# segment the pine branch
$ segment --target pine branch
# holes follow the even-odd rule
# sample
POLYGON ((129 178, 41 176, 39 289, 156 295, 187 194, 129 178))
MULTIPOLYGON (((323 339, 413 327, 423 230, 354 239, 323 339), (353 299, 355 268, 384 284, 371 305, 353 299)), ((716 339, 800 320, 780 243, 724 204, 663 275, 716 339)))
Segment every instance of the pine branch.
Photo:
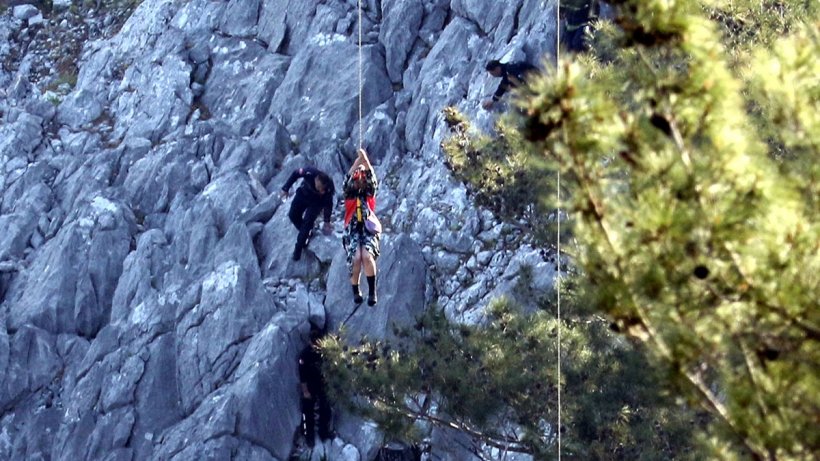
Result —
POLYGON ((519 453, 529 454, 533 453, 532 449, 519 439, 515 437, 506 436, 495 434, 489 434, 473 427, 464 421, 459 421, 438 417, 430 414, 412 410, 406 407, 395 404, 378 397, 370 397, 375 401, 388 408, 395 413, 401 415, 414 421, 422 420, 438 426, 454 429, 465 433, 489 446, 503 450, 507 450, 519 453))
POLYGON ((765 450, 755 445, 749 438, 747 431, 743 430, 733 419, 726 408, 709 389, 698 374, 682 369, 682 371, 690 382, 701 395, 713 408, 721 418, 740 438, 742 442, 750 452, 755 460, 763 461, 765 458, 765 450))
MULTIPOLYGON (((698 375, 694 375, 687 370, 683 370, 689 380, 718 414, 721 418, 741 439, 743 443, 750 451, 756 459, 765 459, 765 450, 749 439, 749 434, 731 415, 725 406, 717 400, 716 396, 714 396, 698 375)), ((675 118, 670 118, 669 125, 674 142, 681 156, 683 162, 687 167, 690 174, 693 174, 692 170, 691 155, 686 147, 681 133, 675 118)), ((729 247, 729 242, 722 241, 724 249, 732 255, 733 261, 737 270, 742 271, 736 254, 729 247)), ((699 190, 696 187, 695 194, 698 205, 705 211, 707 207, 699 190)), ((753 379, 751 384, 756 385, 753 379)), ((753 372, 749 370, 750 375, 753 372)))
MULTIPOLYGON (((583 167, 583 162, 579 160, 580 155, 567 142, 573 161, 581 191, 585 194, 586 200, 591 206, 580 211, 592 217, 613 254, 618 255, 619 251, 614 242, 611 232, 604 223, 603 211, 600 209, 599 200, 591 190, 588 184, 591 180, 583 167)), ((681 366, 679 369, 683 375, 689 382, 702 396, 717 416, 736 433, 751 452, 758 456, 762 451, 749 440, 748 435, 731 415, 728 410, 707 387, 700 377, 681 366)), ((655 344, 658 351, 669 363, 678 363, 670 348, 652 325, 649 315, 639 304, 632 293, 631 289, 626 290, 632 296, 631 303, 648 338, 655 344)), ((673 137, 684 152, 682 137, 676 127, 671 122, 673 137)), ((624 273, 619 255, 614 262, 619 273, 624 273)), ((686 156, 691 166, 691 157, 687 152, 686 156)))

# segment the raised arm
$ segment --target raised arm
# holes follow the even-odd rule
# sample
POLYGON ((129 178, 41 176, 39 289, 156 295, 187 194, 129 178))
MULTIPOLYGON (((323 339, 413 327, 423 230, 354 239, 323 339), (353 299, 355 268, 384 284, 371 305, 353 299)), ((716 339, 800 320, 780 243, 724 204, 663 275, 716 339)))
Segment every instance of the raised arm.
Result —
POLYGON ((299 168, 294 171, 281 189, 286 196, 287 194, 293 184, 300 178, 304 177, 307 170, 306 168, 299 168))
POLYGON ((358 156, 357 160, 359 160, 360 164, 364 165, 367 170, 372 170, 373 169, 366 152, 364 149, 359 149, 358 152, 358 156))
POLYGON ((358 156, 354 161, 348 172, 348 175, 352 175, 361 164, 361 156, 358 156))
POLYGON ((506 76, 505 76, 500 83, 492 97, 493 102, 498 102, 508 90, 510 85, 508 80, 506 76))
POLYGON ((368 155, 364 149, 359 149, 359 158, 368 176, 368 180, 369 186, 368 185, 369 195, 375 195, 376 191, 378 188, 378 181, 375 170, 370 162, 368 155))

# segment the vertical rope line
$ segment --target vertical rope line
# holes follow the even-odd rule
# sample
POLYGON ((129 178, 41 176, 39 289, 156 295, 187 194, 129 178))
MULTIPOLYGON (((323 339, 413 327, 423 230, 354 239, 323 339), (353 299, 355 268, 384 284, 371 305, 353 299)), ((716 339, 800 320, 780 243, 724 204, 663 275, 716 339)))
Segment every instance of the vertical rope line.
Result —
MULTIPOLYGON (((557 234, 556 241, 557 253, 556 260, 557 264, 556 279, 555 283, 557 295, 557 385, 558 419, 557 427, 558 433, 557 439, 558 451, 558 461, 561 461, 562 451, 562 441, 561 437, 562 421, 561 378, 562 327, 561 318, 561 288, 560 284, 561 274, 561 251, 560 244, 561 222, 561 198, 560 194, 561 188, 561 174, 560 163, 557 172, 557 184, 556 188, 557 200, 557 234)), ((556 78, 560 69, 560 29, 561 25, 560 18, 560 0, 556 0, 556 78)))
POLYGON ((363 136, 364 132, 363 125, 363 64, 362 41, 362 9, 361 0, 358 0, 358 82, 359 90, 358 101, 359 135, 358 146, 361 150, 363 146, 363 136))
POLYGON ((560 0, 556 0, 556 72, 559 67, 560 43, 561 34, 560 31, 560 0))

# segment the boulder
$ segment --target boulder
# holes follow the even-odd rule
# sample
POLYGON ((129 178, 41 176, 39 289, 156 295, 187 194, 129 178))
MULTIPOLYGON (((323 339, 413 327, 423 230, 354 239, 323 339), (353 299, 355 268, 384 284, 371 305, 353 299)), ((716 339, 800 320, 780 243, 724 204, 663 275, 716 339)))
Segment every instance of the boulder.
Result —
POLYGON ((255 453, 251 459, 285 459, 290 452, 294 433, 300 422, 297 362, 298 353, 306 343, 308 326, 303 320, 283 314, 274 319, 249 342, 236 369, 236 378, 199 405, 189 416, 166 430, 157 438, 154 454, 150 459, 199 459, 215 456, 225 456, 237 449, 255 453), (263 448, 263 453, 251 448, 263 448))
POLYGON ((424 6, 422 0, 412 0, 406 1, 393 0, 381 2, 383 22, 379 32, 379 40, 384 45, 386 56, 386 69, 391 81, 396 83, 401 82, 407 59, 418 36, 424 14, 424 6))
MULTIPOLYGON (((314 36, 304 49, 294 57, 284 79, 274 95, 271 110, 279 114, 288 131, 300 140, 299 149, 307 155, 323 151, 328 152, 328 146, 338 146, 346 142, 352 127, 358 120, 358 68, 357 63, 359 49, 340 34, 314 36)), ((376 47, 367 45, 363 51, 363 111, 366 115, 392 95, 391 85, 384 68, 384 58, 376 47)))
POLYGON ((220 31, 230 36, 241 37, 252 37, 256 34, 257 28, 257 23, 260 6, 260 0, 230 0, 225 8, 220 24, 220 31))
POLYGON ((303 0, 268 0, 262 2, 258 22, 259 26, 258 37, 271 51, 294 56, 305 44, 308 30, 316 13, 317 3, 303 0))
POLYGON ((27 20, 40 14, 40 12, 34 5, 28 4, 21 4, 13 7, 12 12, 13 16, 17 19, 22 20, 27 20))
POLYGON ((63 363, 56 348, 55 335, 34 326, 27 325, 13 331, 13 336, 9 336, 4 327, 0 336, 0 363, 5 364, 0 373, 0 408, 7 409, 17 401, 25 399, 27 395, 51 384, 63 367, 63 363))
POLYGON ((228 124, 242 137, 257 131, 262 121, 268 113, 276 89, 284 78, 290 60, 285 56, 268 53, 258 42, 251 40, 232 38, 209 41, 213 48, 210 54, 210 69, 203 93, 200 99, 202 103, 213 117, 228 124))
POLYGON ((52 5, 53 9, 57 11, 61 11, 68 10, 73 4, 73 0, 53 0, 52 5))
POLYGON ((63 227, 53 239, 45 243, 32 263, 32 270, 10 288, 9 324, 11 328, 18 328, 30 322, 52 333, 68 332, 93 336, 109 321, 112 297, 121 271, 123 261, 128 252, 134 224, 133 217, 124 205, 99 195, 88 204, 80 215, 63 227))

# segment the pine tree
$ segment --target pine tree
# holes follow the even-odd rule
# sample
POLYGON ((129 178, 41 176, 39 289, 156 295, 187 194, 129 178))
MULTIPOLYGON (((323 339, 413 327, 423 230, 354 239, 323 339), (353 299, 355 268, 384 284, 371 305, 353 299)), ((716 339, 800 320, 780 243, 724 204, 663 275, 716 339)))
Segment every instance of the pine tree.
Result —
MULTIPOLYGON (((479 202, 507 215, 526 218, 540 238, 551 238, 550 217, 557 204, 571 217, 572 237, 561 244, 572 250, 581 298, 595 312, 605 314, 615 330, 636 343, 662 379, 639 383, 686 399, 682 409, 704 408, 709 414, 701 454, 724 459, 814 459, 820 451, 820 311, 817 299, 820 292, 820 226, 817 221, 820 136, 820 24, 817 1, 761 1, 613 0, 617 18, 598 27, 594 54, 572 57, 519 93, 518 109, 500 122, 494 138, 474 133, 465 119, 452 109, 445 114, 455 133, 444 145, 455 175, 468 183, 479 202), (555 201, 556 172, 561 172, 561 204, 555 201), (520 200, 534 190, 542 200, 520 200)), ((459 394, 454 383, 479 377, 452 376, 440 382, 435 372, 421 380, 411 372, 389 376, 392 385, 358 383, 383 414, 401 408, 407 395, 435 395, 451 417, 480 427, 512 409, 507 421, 530 432, 522 441, 538 439, 533 415, 521 416, 527 407, 542 412, 543 420, 550 421, 549 395, 532 391, 535 382, 550 383, 553 363, 545 359, 536 368, 545 376, 522 378, 523 383, 493 383, 497 398, 477 400, 459 394), (515 398, 525 388, 535 399, 517 409, 515 398)), ((489 325, 484 347, 509 357, 519 342, 503 342, 503 333, 510 330, 504 314, 489 325)), ((494 373, 515 373, 519 364, 482 357, 474 362, 494 365, 494 373)), ((516 330, 518 340, 534 335, 549 344, 549 330, 516 330)), ((595 383, 594 372, 569 365, 564 381, 573 373, 590 375, 577 383, 595 383)), ((571 422, 595 408, 580 400, 578 407, 568 410, 571 422)), ((628 426, 623 434, 608 434, 612 441, 638 436, 638 426, 628 426)), ((656 415, 671 407, 658 399, 642 410, 656 415)), ((384 368, 344 358, 340 346, 335 351, 350 364, 378 371, 384 368)), ((586 439, 570 422, 568 429, 578 444, 586 439)), ((582 351, 594 333, 586 331, 577 345, 582 351)), ((529 443, 536 454, 551 442, 529 443)), ((613 427, 613 421, 605 417, 598 424, 613 427)), ((401 363, 403 355, 395 351, 394 362, 401 363)), ((425 349, 407 350, 408 358, 425 349)))
MULTIPOLYGON (((336 337, 324 342, 323 350, 329 357, 327 375, 335 400, 347 403, 348 408, 376 421, 389 435, 405 440, 419 440, 425 426, 457 429, 474 439, 476 453, 490 454, 493 450, 534 454, 535 459, 551 459, 556 455, 557 390, 557 322, 552 305, 544 304, 538 313, 525 314, 509 299, 499 299, 487 309, 487 323, 481 327, 450 324, 441 312, 433 308, 411 328, 396 330, 398 339, 389 343, 366 341, 353 347, 336 337)), ((649 368, 646 358, 630 344, 613 335, 603 320, 580 309, 572 308, 576 314, 563 320, 562 386, 568 389, 563 408, 563 452, 567 459, 621 459, 626 460, 699 459, 691 449, 695 444, 692 428, 709 417, 690 410, 659 386, 663 376, 649 368)))

